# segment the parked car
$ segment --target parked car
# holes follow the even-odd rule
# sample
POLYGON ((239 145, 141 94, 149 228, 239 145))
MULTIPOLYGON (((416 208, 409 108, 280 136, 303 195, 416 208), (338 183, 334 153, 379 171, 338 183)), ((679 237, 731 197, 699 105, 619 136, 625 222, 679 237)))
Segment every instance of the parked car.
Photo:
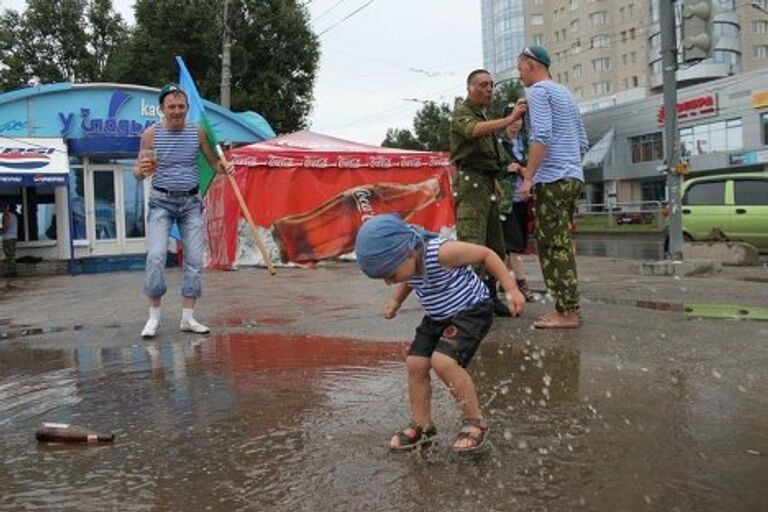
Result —
POLYGON ((616 224, 651 224, 654 220, 653 213, 645 211, 621 211, 613 215, 616 224))
POLYGON ((734 173, 699 177, 687 180, 683 186, 682 211, 683 232, 687 240, 699 240, 706 239, 713 229, 720 229, 730 240, 747 242, 753 245, 761 252, 768 252, 768 171, 747 173, 734 173))

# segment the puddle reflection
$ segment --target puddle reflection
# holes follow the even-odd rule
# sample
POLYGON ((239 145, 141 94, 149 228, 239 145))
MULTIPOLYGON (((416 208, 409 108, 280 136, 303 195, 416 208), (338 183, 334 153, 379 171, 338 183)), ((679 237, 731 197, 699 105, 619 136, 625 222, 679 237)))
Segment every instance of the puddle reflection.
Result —
MULTIPOLYGON (((584 354, 572 341, 541 346, 509 341, 484 343, 470 369, 492 428, 490 451, 480 459, 456 460, 448 451, 460 418, 448 391, 436 384, 434 394, 434 415, 439 431, 440 446, 426 452, 391 455, 385 449, 390 433, 409 419, 403 358, 406 344, 318 337, 232 333, 196 339, 186 343, 151 343, 117 348, 81 347, 74 350, 30 350, 20 347, 0 347, 0 409, 2 508, 34 510, 343 510, 356 511, 593 510, 750 510, 767 495, 757 483, 767 469, 763 456, 745 455, 747 447, 764 454, 766 408, 739 397, 742 391, 723 387, 723 381, 685 368, 673 371, 615 363, 595 354, 584 354), (53 448, 35 443, 34 430, 43 421, 67 422, 116 433, 115 445, 104 447, 53 448), (726 490, 740 489, 740 502, 726 490)), ((756 378, 743 391, 765 397, 768 389, 756 378)))

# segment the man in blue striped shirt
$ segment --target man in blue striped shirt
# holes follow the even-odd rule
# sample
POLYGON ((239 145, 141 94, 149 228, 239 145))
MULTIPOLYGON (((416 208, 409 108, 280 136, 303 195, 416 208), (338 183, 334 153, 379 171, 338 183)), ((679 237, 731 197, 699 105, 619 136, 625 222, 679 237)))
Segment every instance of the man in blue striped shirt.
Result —
POLYGON ((209 163, 217 172, 230 174, 234 172, 232 165, 216 155, 201 127, 187 122, 189 106, 186 93, 176 84, 168 84, 161 89, 159 97, 160 110, 163 114, 162 121, 151 126, 142 133, 140 144, 140 154, 134 169, 134 176, 139 180, 150 178, 152 184, 148 202, 149 210, 147 216, 147 254, 144 290, 149 302, 149 317, 141 333, 143 338, 153 338, 156 334, 160 323, 161 300, 166 291, 164 273, 169 233, 174 222, 178 224, 185 252, 183 271, 181 331, 202 334, 208 333, 210 329, 194 318, 195 303, 202 293, 201 278, 202 274, 204 245, 204 221, 201 197, 199 191, 199 173, 197 163, 198 152, 202 151, 209 163))
POLYGON ((536 328, 574 328, 580 325, 578 282, 571 232, 576 205, 581 193, 584 181, 582 159, 588 148, 585 128, 576 102, 566 87, 553 81, 549 71, 551 60, 546 50, 538 45, 525 48, 518 58, 518 69, 521 81, 527 89, 528 114, 526 119, 529 136, 529 154, 528 165, 523 172, 524 180, 520 190, 524 198, 533 194, 535 216, 537 225, 536 236, 540 263, 545 283, 555 299, 555 311, 547 313, 533 322, 536 328))

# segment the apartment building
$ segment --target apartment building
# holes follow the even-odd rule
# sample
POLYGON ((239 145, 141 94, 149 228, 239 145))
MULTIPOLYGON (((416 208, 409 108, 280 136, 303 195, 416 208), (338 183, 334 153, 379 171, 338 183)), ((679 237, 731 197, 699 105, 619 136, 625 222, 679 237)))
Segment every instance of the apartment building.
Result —
MULTIPOLYGON (((658 0, 481 0, 481 9, 484 65, 499 80, 514 78, 516 74, 516 58, 525 45, 538 44, 547 48, 551 54, 553 78, 569 87, 585 112, 608 107, 661 92, 662 83, 658 0)), ((678 78, 681 87, 768 67, 768 0, 713 0, 715 12, 713 22, 716 45, 712 58, 694 66, 681 63, 678 78)), ((677 6, 677 18, 680 19, 681 1, 677 6)))
MULTIPOLYGON (((659 118, 663 87, 660 48, 659 0, 481 0, 484 64, 499 81, 517 77, 516 58, 526 45, 537 44, 547 47, 553 62, 550 69, 554 79, 566 85, 580 103, 592 149, 585 158, 586 200, 592 204, 645 200, 660 200, 665 197, 664 178, 657 170, 663 162, 663 118, 659 118), (507 19, 521 13, 524 21, 507 19)), ((712 57, 694 65, 678 62, 678 110, 705 104, 701 111, 680 119, 679 137, 682 154, 691 160, 692 174, 768 169, 768 13, 768 0, 713 0, 715 46, 712 57)), ((675 6, 678 27, 682 9, 682 1, 675 6)))

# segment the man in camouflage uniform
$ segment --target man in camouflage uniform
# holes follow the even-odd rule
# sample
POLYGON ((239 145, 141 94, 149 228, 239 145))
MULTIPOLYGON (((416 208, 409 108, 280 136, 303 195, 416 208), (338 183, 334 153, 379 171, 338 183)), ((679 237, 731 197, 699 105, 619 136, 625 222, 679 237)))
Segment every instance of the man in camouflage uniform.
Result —
MULTIPOLYGON (((524 106, 515 109, 507 117, 488 121, 483 110, 492 102, 494 84, 490 73, 482 68, 469 73, 467 80, 467 98, 455 107, 452 117, 450 137, 451 160, 458 169, 453 182, 456 205, 456 227, 459 240, 485 246, 495 251, 503 261, 505 254, 505 249, 496 190, 496 180, 504 166, 505 153, 496 134, 521 117, 525 110, 524 106)), ((497 296, 496 281, 481 269, 476 270, 483 276, 494 301, 496 314, 500 316, 510 316, 509 310, 497 296)))
POLYGON ((522 197, 533 195, 537 228, 536 237, 540 263, 545 283, 555 299, 555 309, 534 321, 535 328, 574 328, 580 325, 578 281, 571 231, 574 214, 584 181, 582 159, 588 147, 585 129, 577 104, 567 88, 551 80, 549 69, 551 61, 545 49, 539 46, 532 46, 524 49, 518 59, 520 78, 527 89, 528 112, 526 119, 529 137, 529 152, 528 165, 523 171, 524 180, 520 190, 522 197))

